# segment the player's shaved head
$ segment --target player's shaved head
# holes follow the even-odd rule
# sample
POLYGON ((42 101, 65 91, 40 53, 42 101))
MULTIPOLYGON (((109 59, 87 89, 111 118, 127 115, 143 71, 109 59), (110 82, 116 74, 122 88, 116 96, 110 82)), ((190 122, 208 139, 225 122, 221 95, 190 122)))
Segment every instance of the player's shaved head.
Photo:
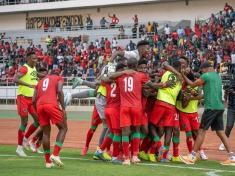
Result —
POLYGON ((127 60, 127 65, 129 69, 136 69, 138 64, 138 62, 136 58, 131 58, 127 60))

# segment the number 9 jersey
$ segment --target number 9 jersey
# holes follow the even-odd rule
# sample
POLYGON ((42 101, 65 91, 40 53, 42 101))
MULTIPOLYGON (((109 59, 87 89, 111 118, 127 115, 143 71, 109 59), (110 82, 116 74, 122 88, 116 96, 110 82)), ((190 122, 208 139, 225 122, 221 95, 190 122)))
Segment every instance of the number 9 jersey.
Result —
POLYGON ((56 106, 58 106, 58 99, 57 92, 58 82, 62 81, 63 82, 64 82, 62 77, 61 76, 53 75, 47 75, 46 77, 39 81, 36 87, 37 94, 36 98, 37 104, 37 106, 45 104, 52 104, 56 106))

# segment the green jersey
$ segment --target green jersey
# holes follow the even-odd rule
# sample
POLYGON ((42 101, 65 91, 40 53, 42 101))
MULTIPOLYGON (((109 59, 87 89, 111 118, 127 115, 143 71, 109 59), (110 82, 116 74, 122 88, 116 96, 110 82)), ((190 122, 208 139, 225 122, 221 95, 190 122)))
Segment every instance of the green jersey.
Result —
POLYGON ((204 82, 203 89, 204 95, 204 99, 205 109, 218 110, 222 110, 224 109, 224 105, 222 99, 222 83, 220 78, 218 74, 219 73, 213 72, 209 72, 202 74, 201 78, 204 82))

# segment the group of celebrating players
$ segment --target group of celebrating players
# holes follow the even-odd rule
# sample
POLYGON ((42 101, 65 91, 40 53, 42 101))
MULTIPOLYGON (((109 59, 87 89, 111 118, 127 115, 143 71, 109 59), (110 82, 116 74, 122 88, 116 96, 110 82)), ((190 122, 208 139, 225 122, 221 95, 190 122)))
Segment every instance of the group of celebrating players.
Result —
POLYGON ((91 126, 87 133, 86 144, 82 151, 82 155, 86 155, 93 135, 98 125, 102 123, 103 127, 98 146, 93 158, 118 164, 128 165, 141 162, 143 160, 165 162, 183 162, 187 164, 193 164, 200 158, 207 161, 207 157, 201 148, 203 142, 207 131, 210 127, 214 130, 223 143, 229 155, 228 159, 220 164, 226 165, 235 165, 235 156, 230 147, 227 139, 223 131, 223 118, 224 106, 222 100, 222 86, 220 77, 214 70, 209 62, 204 62, 201 66, 202 75, 196 74, 191 71, 189 67, 189 60, 183 56, 171 66, 166 62, 162 63, 157 73, 148 73, 148 63, 146 56, 149 46, 147 41, 140 41, 137 46, 137 51, 118 51, 113 54, 109 64, 104 67, 98 77, 96 82, 89 82, 75 77, 73 88, 79 85, 87 85, 93 89, 75 93, 67 93, 64 99, 63 89, 63 80, 55 70, 49 75, 46 69, 40 68, 38 71, 39 82, 37 84, 35 79, 37 75, 31 73, 36 72, 35 66, 36 60, 34 53, 29 54, 27 62, 20 70, 16 77, 16 81, 19 85, 19 89, 17 98, 18 110, 21 120, 21 124, 18 134, 18 145, 16 153, 20 156, 26 156, 23 150, 23 144, 27 139, 36 129, 39 121, 41 129, 33 138, 33 143, 43 135, 42 142, 45 155, 46 167, 49 168, 53 167, 55 162, 58 166, 64 166, 59 155, 67 130, 66 115, 65 108, 75 98, 83 98, 96 96, 94 108, 91 121, 91 126), (59 131, 57 136, 53 154, 50 156, 50 121, 58 127, 59 131), (179 153, 180 131, 184 131, 186 135, 186 141, 189 155, 183 157, 179 153), (198 115, 198 101, 204 99, 205 110, 200 123, 198 115), (24 133, 27 123, 28 112, 34 117, 35 123, 31 125, 25 134, 24 133), (170 157, 169 150, 171 142, 173 143, 173 153, 170 157), (200 87, 203 86, 203 95, 202 95, 200 87), (164 135, 164 141, 162 145, 161 139, 164 135), (112 152, 109 151, 112 144, 112 152), (34 79, 31 75, 35 75, 34 79))

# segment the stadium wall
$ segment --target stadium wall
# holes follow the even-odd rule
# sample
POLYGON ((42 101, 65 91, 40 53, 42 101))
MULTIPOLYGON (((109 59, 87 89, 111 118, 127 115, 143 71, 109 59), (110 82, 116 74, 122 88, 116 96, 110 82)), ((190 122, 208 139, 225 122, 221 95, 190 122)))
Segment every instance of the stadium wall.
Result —
POLYGON ((194 0, 190 1, 188 6, 185 5, 185 1, 167 2, 158 2, 146 4, 139 4, 116 6, 111 7, 91 8, 75 8, 68 10, 55 10, 43 11, 18 13, 8 14, 0 14, 0 30, 26 30, 26 17, 38 17, 57 16, 78 15, 82 15, 84 20, 88 14, 93 20, 94 25, 99 25, 100 18, 104 16, 109 20, 108 16, 109 12, 111 14, 115 13, 120 20, 120 22, 125 24, 133 22, 132 18, 134 14, 137 14, 140 22, 157 21, 179 21, 183 19, 186 20, 190 20, 193 22, 197 19, 204 19, 210 17, 211 13, 216 13, 223 9, 225 3, 227 2, 235 8, 235 0, 194 0))

